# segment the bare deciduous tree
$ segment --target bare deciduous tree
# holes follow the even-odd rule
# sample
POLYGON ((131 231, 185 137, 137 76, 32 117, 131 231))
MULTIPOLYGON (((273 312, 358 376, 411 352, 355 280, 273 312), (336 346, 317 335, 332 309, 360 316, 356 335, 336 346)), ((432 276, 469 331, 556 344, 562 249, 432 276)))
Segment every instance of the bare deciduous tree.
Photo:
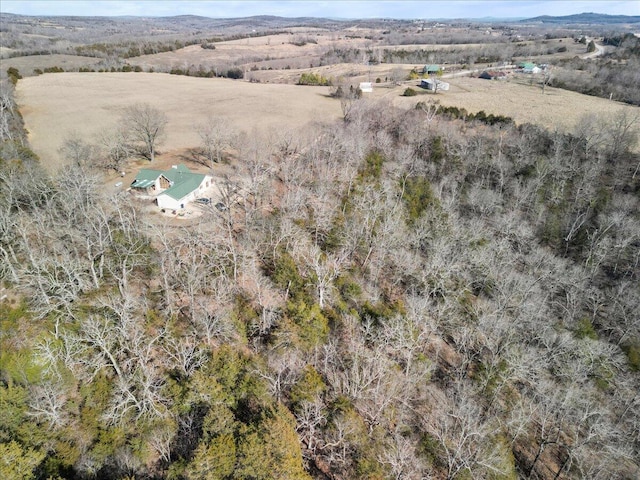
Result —
POLYGON ((112 130, 104 132, 99 136, 98 141, 102 151, 102 166, 106 169, 112 169, 117 171, 121 170, 124 163, 134 152, 131 143, 130 133, 122 126, 118 126, 112 130))
POLYGON ((94 145, 87 143, 76 131, 65 139, 60 149, 60 154, 75 166, 92 165, 96 156, 96 148, 94 145))
POLYGON ((206 122, 198 126, 197 131, 201 141, 201 150, 211 167, 215 163, 220 163, 223 159, 223 154, 225 150, 233 146, 235 139, 235 134, 229 123, 220 117, 209 117, 206 122))
POLYGON ((122 118, 122 123, 128 133, 133 141, 139 143, 141 151, 150 161, 154 161, 156 152, 156 148, 162 140, 166 126, 168 121, 166 115, 158 109, 149 104, 137 104, 127 108, 122 118))

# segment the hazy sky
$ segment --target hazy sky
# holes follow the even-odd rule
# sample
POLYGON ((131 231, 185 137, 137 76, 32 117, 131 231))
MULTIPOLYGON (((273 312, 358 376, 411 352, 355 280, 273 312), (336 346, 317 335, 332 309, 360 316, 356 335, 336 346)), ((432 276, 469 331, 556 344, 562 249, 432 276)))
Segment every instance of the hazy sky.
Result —
POLYGON ((222 18, 262 15, 274 15, 286 17, 306 16, 340 18, 461 18, 497 17, 501 18, 530 17, 541 15, 566 15, 585 12, 632 15, 640 15, 640 1, 562 0, 501 0, 479 1, 457 0, 441 1, 419 0, 367 0, 323 0, 293 1, 247 0, 79 0, 0 0, 0 11, 28 15, 77 15, 116 16, 121 15, 148 16, 197 15, 222 18))

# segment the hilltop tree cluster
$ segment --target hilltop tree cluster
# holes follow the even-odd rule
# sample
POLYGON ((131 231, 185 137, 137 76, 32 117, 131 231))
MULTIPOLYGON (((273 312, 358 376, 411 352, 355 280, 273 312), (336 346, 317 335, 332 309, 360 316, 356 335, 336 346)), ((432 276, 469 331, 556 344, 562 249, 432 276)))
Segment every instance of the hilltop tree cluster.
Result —
POLYGON ((409 111, 356 98, 340 123, 316 126, 310 138, 283 133, 276 139, 247 138, 238 146, 245 179, 239 200, 222 212, 212 208, 200 220, 178 226, 142 214, 130 196, 103 194, 100 173, 85 161, 50 176, 17 138, 3 133, 0 163, 0 277, 6 295, 0 308, 0 478, 334 479, 630 479, 639 476, 640 428, 640 207, 640 159, 634 149, 636 117, 585 118, 574 133, 551 132, 532 125, 490 124, 438 113, 427 105, 409 111))

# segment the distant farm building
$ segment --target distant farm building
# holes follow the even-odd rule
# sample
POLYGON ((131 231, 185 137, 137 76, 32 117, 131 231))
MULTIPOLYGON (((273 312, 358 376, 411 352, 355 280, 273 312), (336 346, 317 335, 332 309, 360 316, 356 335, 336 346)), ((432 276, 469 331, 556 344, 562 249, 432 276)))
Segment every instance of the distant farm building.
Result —
POLYGON ((422 79, 420 86, 428 90, 435 91, 448 91, 450 86, 449 83, 441 81, 437 79, 422 79))
POLYGON ((148 169, 141 169, 131 185, 132 190, 155 197, 156 202, 160 208, 173 209, 181 209, 204 193, 211 184, 211 177, 205 174, 193 173, 185 165, 174 165, 171 169, 164 171, 148 169))
POLYGON ((438 65, 433 64, 431 65, 425 65, 423 68, 423 74, 427 74, 430 75, 435 74, 439 74, 443 69, 438 65))
POLYGON ((361 92, 365 93, 369 93, 373 92, 372 82, 362 82, 359 84, 359 88, 361 92))
POLYGON ((496 71, 490 70, 488 71, 483 71, 479 76, 479 78, 483 79, 494 80, 494 79, 501 80, 505 80, 508 76, 506 72, 502 71, 496 71))
POLYGON ((534 74, 538 73, 542 70, 541 69, 533 63, 529 62, 521 62, 517 64, 517 69, 523 73, 534 74))

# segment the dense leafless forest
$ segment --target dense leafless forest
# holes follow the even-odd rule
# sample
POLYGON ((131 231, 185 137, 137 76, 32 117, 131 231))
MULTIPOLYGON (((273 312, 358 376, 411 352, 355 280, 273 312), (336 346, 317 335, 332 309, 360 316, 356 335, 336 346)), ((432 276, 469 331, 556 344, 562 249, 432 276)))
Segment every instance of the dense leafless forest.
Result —
MULTIPOLYGON (((141 212, 140 203, 124 192, 114 195, 103 188, 105 170, 119 168, 134 152, 118 139, 99 145, 91 139, 71 138, 63 146, 69 165, 54 174, 29 148, 12 84, 20 81, 19 71, 4 77, 0 101, 0 477, 45 479, 635 479, 640 475, 640 157, 637 136, 640 115, 587 116, 569 133, 516 124, 507 118, 463 115, 457 108, 441 108, 430 99, 409 110, 365 98, 344 98, 344 118, 336 123, 318 123, 307 135, 239 136, 235 132, 209 130, 199 147, 212 162, 233 164, 248 182, 241 193, 232 178, 217 178, 227 209, 206 208, 202 218, 177 224, 141 212)), ((626 65, 637 75, 639 47, 624 32, 608 36, 620 58, 604 57, 601 68, 626 65)), ((105 41, 101 31, 74 29, 55 48, 105 41)), ((119 24, 135 20, 99 20, 120 42, 132 34, 119 24)), ((2 27, 3 46, 18 50, 26 47, 12 36, 21 26, 2 27)), ((630 71, 620 67, 620 94, 637 104, 637 89, 624 90, 630 71)), ((183 31, 170 40, 188 43, 183 31)))

